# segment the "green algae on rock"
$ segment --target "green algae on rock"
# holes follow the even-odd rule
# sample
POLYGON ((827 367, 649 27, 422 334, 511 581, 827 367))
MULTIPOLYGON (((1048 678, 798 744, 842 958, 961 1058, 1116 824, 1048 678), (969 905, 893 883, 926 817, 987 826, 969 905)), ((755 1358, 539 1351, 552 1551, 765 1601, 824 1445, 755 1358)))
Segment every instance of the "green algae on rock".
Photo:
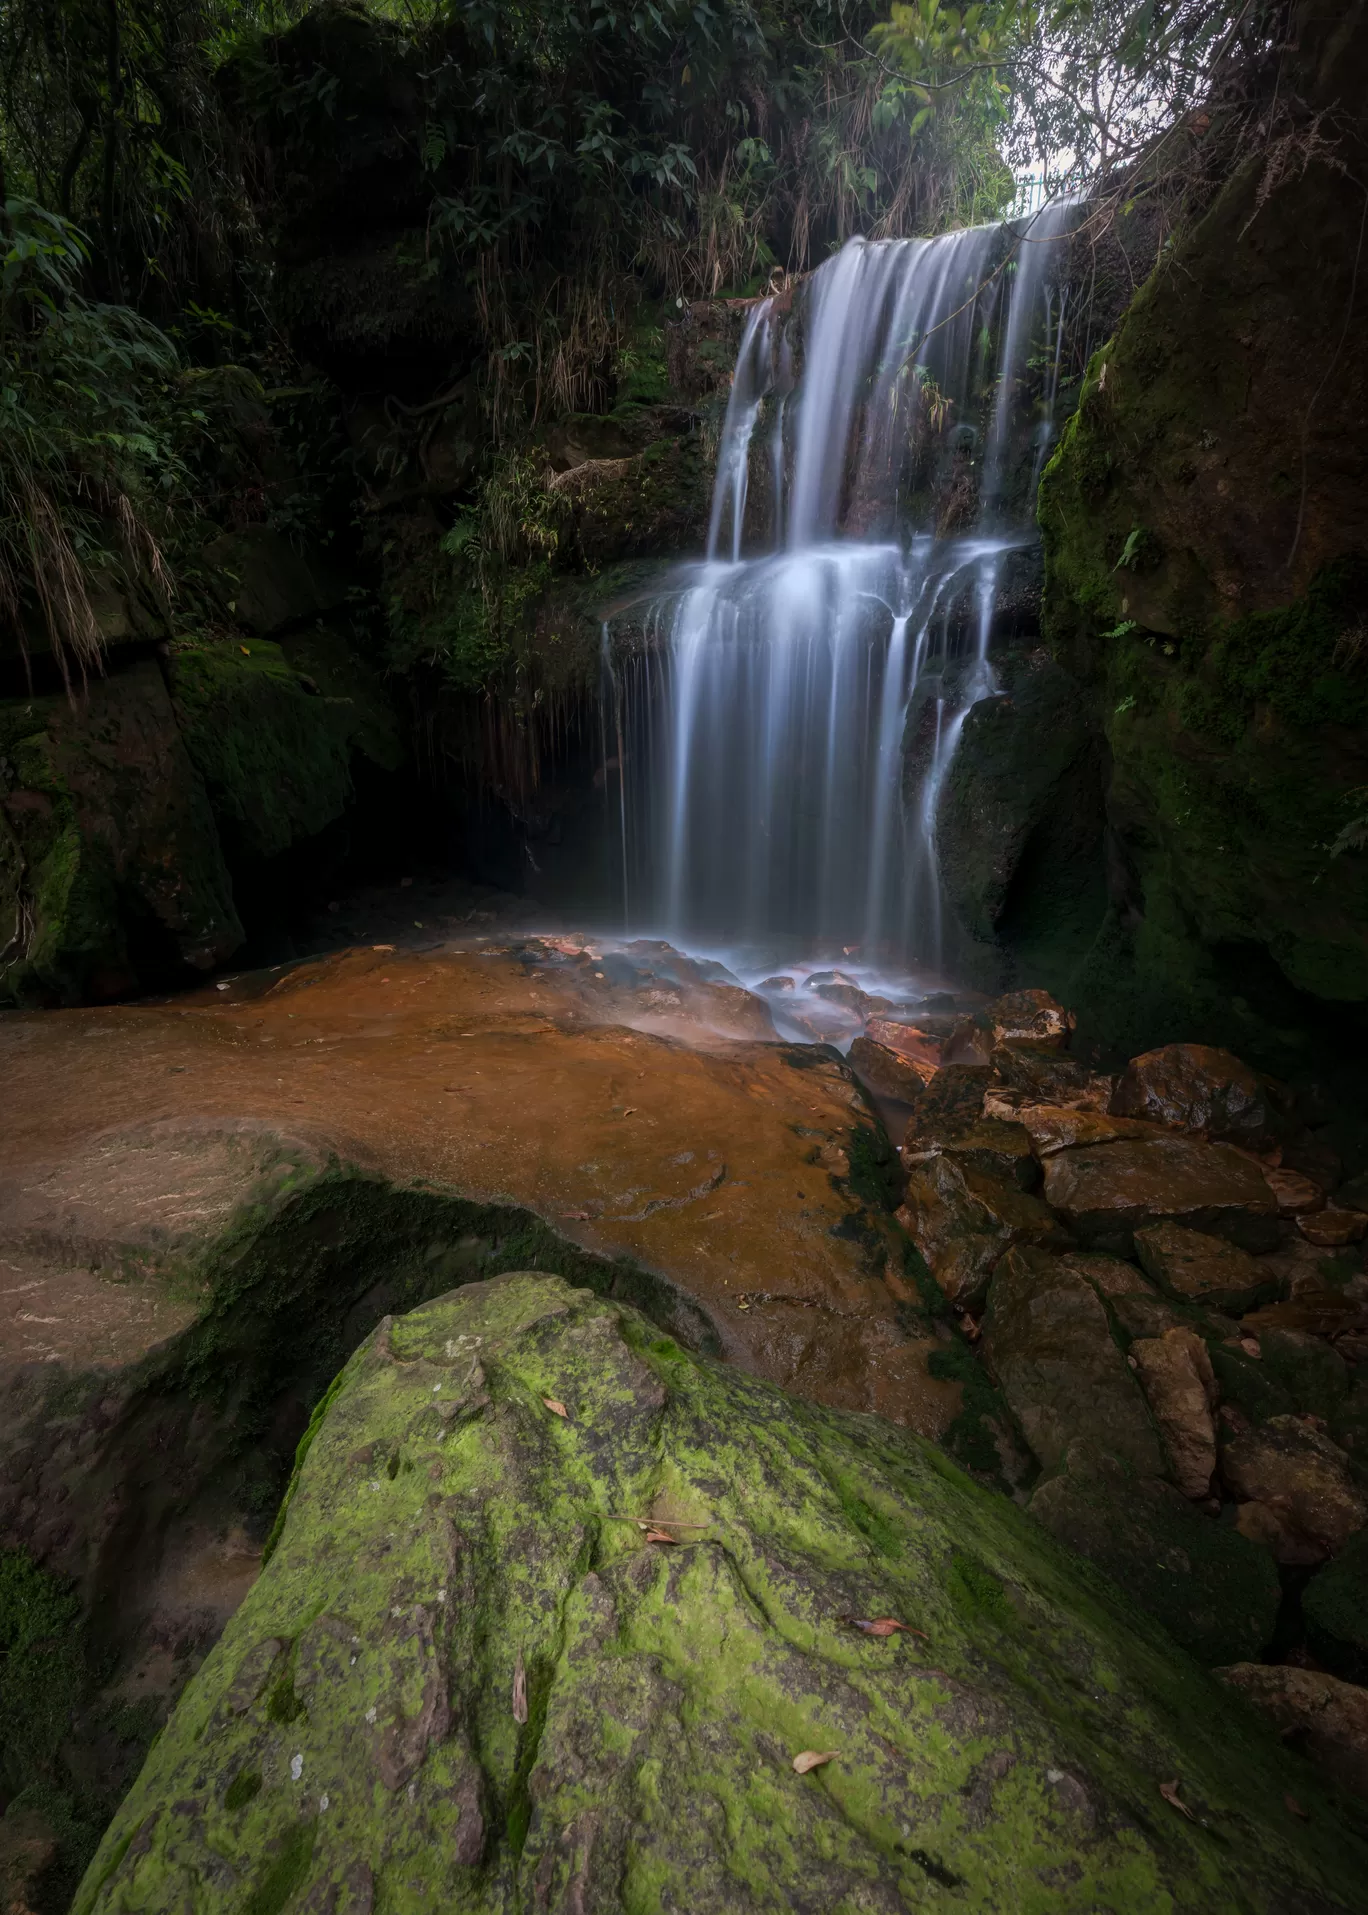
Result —
POLYGON ((295 1474, 276 1553, 171 1719, 103 1842, 73 1905, 77 1915, 169 1909, 492 1911, 518 1908, 899 1911, 953 1896, 966 1909, 1304 1911, 1355 1907, 1368 1851, 1363 1835, 1238 1707, 1094 1573, 1068 1560, 1022 1512, 972 1484, 931 1447, 871 1419, 824 1411, 686 1353, 633 1312, 534 1273, 481 1282, 379 1327, 348 1363, 295 1474), (892 1614, 929 1635, 871 1639, 849 1619, 892 1614), (792 1758, 804 1749, 836 1750, 835 1759, 800 1777, 792 1758), (1158 1790, 1176 1774, 1194 1821, 1172 1810, 1158 1790), (1283 1799, 1293 1785, 1315 1819, 1303 1829, 1283 1799))

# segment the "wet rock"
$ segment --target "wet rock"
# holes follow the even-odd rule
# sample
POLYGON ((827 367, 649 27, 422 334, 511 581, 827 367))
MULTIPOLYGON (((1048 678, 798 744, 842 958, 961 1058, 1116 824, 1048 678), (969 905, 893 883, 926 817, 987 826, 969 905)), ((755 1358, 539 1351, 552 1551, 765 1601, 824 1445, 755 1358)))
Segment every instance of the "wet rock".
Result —
POLYGON ((1156 1296, 1154 1286, 1135 1264, 1114 1256, 1081 1252, 1069 1252, 1061 1255, 1058 1261, 1088 1281, 1103 1298, 1114 1299, 1136 1295, 1156 1296))
POLYGON ((762 992, 792 992, 796 988, 794 979, 786 975, 776 975, 761 981, 755 988, 762 992))
POLYGON ((1128 1337, 1161 1337, 1180 1320, 1143 1272, 1117 1256, 1099 1256, 1084 1250, 1065 1250, 1059 1261, 1066 1269, 1078 1273, 1111 1307, 1111 1313, 1128 1337))
POLYGON ((1168 1293, 1183 1301, 1206 1303, 1237 1311, 1249 1308, 1261 1297, 1276 1295, 1276 1279, 1248 1253, 1222 1238, 1166 1221, 1135 1232, 1135 1251, 1146 1273, 1168 1293))
POLYGON ((1002 1093, 1018 1095, 1023 1103, 1107 1112, 1116 1079, 1092 1071, 1059 1050, 1028 1045, 1002 1045, 991 1055, 992 1070, 1002 1093))
POLYGON ((1237 1522, 1242 1534, 1270 1549, 1280 1563, 1317 1564, 1342 1549, 1349 1537, 1368 1523, 1368 1499, 1352 1475, 1347 1454, 1316 1426, 1314 1419, 1281 1414, 1223 1446, 1219 1465, 1226 1488, 1241 1501, 1237 1522))
POLYGON ((899 1053, 865 1035, 854 1040, 847 1055, 851 1067, 863 1083, 877 1095, 909 1103, 914 1101, 927 1081, 926 1075, 899 1053))
POLYGON ((1232 1146, 1184 1137, 1166 1136, 1058 1151, 1045 1160, 1045 1196, 1084 1243, 1130 1252, 1136 1231, 1166 1220, 1223 1236, 1251 1251, 1270 1249, 1277 1235, 1276 1202, 1257 1163, 1232 1146))
POLYGON ((1057 1259, 1034 1249, 1016 1248, 1003 1257, 994 1274, 983 1323, 983 1354, 1035 1456, 1048 1473, 1064 1468, 1072 1454, 1085 1461, 1112 1454, 1146 1477, 1162 1473, 1162 1456, 1139 1388, 1111 1334, 1106 1311, 1092 1285, 1057 1259))
POLYGON ((1123 1466, 1102 1460, 1092 1464, 1078 1463, 1036 1488, 1028 1509, 1056 1538, 1089 1559, 1121 1588, 1138 1610, 1158 1621, 1197 1659, 1208 1664, 1257 1657, 1272 1638, 1281 1596, 1276 1566, 1267 1552, 1251 1544, 1232 1527, 1199 1513, 1177 1488, 1163 1480, 1138 1478, 1123 1466))
POLYGON ((985 1117, 975 1123, 948 1134, 939 1145, 942 1151, 966 1166, 1011 1182, 1024 1191, 1035 1191, 1041 1182, 1041 1169, 1028 1131, 1021 1124, 985 1117))
POLYGON ((1214 1671, 1220 1680, 1243 1695, 1270 1720, 1288 1746, 1301 1752, 1343 1788, 1368 1799, 1368 1690, 1319 1670, 1259 1663, 1241 1663, 1214 1671))
POLYGON ((476 1284, 381 1326, 352 1357, 300 1463, 265 1571, 186 1692, 103 1840, 74 1904, 76 1915, 152 1910, 436 1908, 495 1915, 526 1909, 674 1907, 699 1915, 850 1906, 895 1915, 959 1880, 983 1908, 1084 1903, 1068 1893, 1086 1839, 1086 1901, 1148 1915, 1188 1897, 1195 1851, 1176 1818, 1160 1821, 1155 1779, 1177 1773, 1196 1812, 1239 1804, 1242 1839, 1221 1852, 1221 1892, 1250 1905, 1309 1906, 1315 1892, 1353 1905, 1356 1853, 1328 1805, 1309 1834, 1287 1826, 1280 1800, 1297 1776, 1293 1759, 1242 1747, 1239 1709, 1218 1685, 1187 1670, 1180 1704, 1155 1631, 1118 1593, 1078 1585, 1077 1567, 1008 1500, 979 1491, 918 1440, 871 1419, 856 1428, 721 1365, 697 1363, 632 1312, 532 1272, 476 1284), (323 1610, 351 1628, 302 1712, 269 1695, 207 1732, 244 1656, 268 1633, 299 1645, 323 1610), (869 1640, 843 1619, 885 1614, 930 1633, 869 1640), (396 1467, 357 1478, 356 1444, 384 1444, 396 1467), (857 1812, 869 1788, 916 1825, 857 1812), (805 1749, 836 1752, 824 1768, 798 1775, 793 1757, 805 1749), (470 1396, 473 1350, 494 1410, 470 1396), (466 1403, 456 1437, 435 1405, 466 1403))
POLYGON ((1041 1157, 1057 1151, 1120 1141, 1152 1138, 1166 1135, 1161 1126, 1142 1120, 1112 1117, 1090 1109, 1075 1107, 1054 1107, 1023 1103, 1013 1111, 1017 1121, 1026 1127, 1041 1157))
POLYGON ((1026 989, 1005 994, 989 1004, 982 1015, 990 1025, 1000 1046, 1025 1045, 1063 1050, 1067 1046, 1077 1023, 1075 1015, 1041 989, 1026 989))
POLYGON ((1342 1248, 1360 1242, 1368 1232, 1368 1214, 1330 1204, 1312 1214, 1298 1215, 1297 1227, 1301 1235, 1313 1245, 1329 1248, 1342 1248))
POLYGON ((981 1301, 996 1263, 1006 1249, 1017 1243, 1051 1244, 1067 1248, 1068 1238, 1045 1203, 1023 1191, 1016 1183, 939 1152, 912 1164, 907 1176, 904 1202, 896 1217, 917 1246, 949 1301, 963 1308, 981 1301))
POLYGON ((866 1019, 876 1016, 893 1008, 892 1001, 880 995, 868 993, 853 980, 846 979, 838 975, 820 980, 808 979, 806 987, 818 995, 849 1010, 866 1019))
POLYGON ((947 1064, 991 1065, 996 1051, 1020 1046, 1057 1051, 1066 1048, 1077 1019, 1044 991, 1026 990, 1007 994, 961 1021, 953 1030, 944 1050, 947 1064))
POLYGON ((1329 1670, 1349 1682, 1368 1683, 1368 1529, 1352 1537, 1339 1556, 1312 1576, 1303 1593, 1302 1608, 1309 1649, 1329 1670))
POLYGON ((989 1080, 985 1070, 953 1065, 939 1070, 915 1100, 904 1138, 904 1149, 913 1153, 934 1146, 938 1138, 952 1134, 982 1117, 989 1080))
POLYGON ((942 1041, 920 1026, 883 1018, 870 1018, 865 1027, 865 1037, 894 1052, 927 1084, 941 1065, 942 1041))
POLYGON ((1204 1341, 1190 1329, 1176 1326, 1157 1337, 1140 1338, 1132 1342, 1129 1353, 1157 1425, 1174 1482, 1189 1500, 1208 1497, 1216 1464, 1216 1439, 1213 1411, 1217 1398, 1217 1387, 1204 1341))
POLYGON ((1269 1114, 1263 1089, 1257 1074, 1229 1052, 1198 1044, 1171 1044, 1133 1059, 1119 1078, 1110 1109, 1117 1116, 1144 1117, 1187 1132, 1246 1145, 1257 1145, 1268 1136, 1269 1114))
POLYGON ((1265 1176, 1277 1200, 1279 1215, 1286 1217, 1295 1217, 1323 1209, 1325 1204, 1325 1193, 1318 1184, 1297 1172, 1284 1168, 1270 1168, 1265 1171, 1265 1176))

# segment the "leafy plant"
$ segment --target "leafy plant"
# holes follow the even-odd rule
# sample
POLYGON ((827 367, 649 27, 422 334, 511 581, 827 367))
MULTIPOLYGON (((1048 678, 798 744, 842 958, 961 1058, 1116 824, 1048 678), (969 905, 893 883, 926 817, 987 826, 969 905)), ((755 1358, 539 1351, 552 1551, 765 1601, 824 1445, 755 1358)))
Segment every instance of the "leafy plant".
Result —
POLYGON ((8 627, 27 661, 34 632, 41 633, 68 682, 98 665, 101 641, 91 595, 96 575, 108 571, 142 583, 164 603, 171 589, 158 534, 185 471, 176 440, 205 415, 180 402, 178 353, 163 333, 128 307, 89 301, 78 288, 89 257, 86 241, 68 221, 25 200, 9 200, 3 208, 3 253, 0 257, 0 628, 8 627))

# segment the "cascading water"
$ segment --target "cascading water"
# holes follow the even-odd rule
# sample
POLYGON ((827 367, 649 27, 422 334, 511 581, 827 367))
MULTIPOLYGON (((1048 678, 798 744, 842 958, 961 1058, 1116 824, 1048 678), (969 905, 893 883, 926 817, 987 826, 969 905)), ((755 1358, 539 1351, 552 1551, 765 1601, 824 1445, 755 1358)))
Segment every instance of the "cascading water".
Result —
POLYGON ((1055 244, 1075 223, 1067 204, 1039 213, 1025 231, 990 225, 927 240, 849 243, 813 275, 790 311, 775 297, 757 302, 746 321, 721 434, 707 556, 655 610, 650 644, 615 673, 614 708, 631 707, 629 761, 621 777, 624 915, 678 939, 835 946, 938 960, 941 930, 934 836, 936 805, 970 707, 995 689, 988 651, 998 577, 1010 553, 1030 543, 1033 493, 1052 435, 1064 311, 1055 244), (769 474, 769 552, 746 558, 752 461, 769 474), (928 734, 913 755, 907 734, 913 698, 928 734), (909 787, 905 768, 916 754, 921 776, 909 787))

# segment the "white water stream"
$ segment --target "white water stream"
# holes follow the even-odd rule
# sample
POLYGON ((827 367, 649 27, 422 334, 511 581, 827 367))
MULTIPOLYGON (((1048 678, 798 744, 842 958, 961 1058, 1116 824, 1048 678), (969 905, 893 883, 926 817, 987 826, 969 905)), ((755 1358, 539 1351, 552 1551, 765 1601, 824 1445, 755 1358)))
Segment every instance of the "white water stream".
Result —
POLYGON ((988 651, 998 579, 1010 554, 1032 543, 1034 490, 1053 436, 1064 297, 1052 268, 1075 215, 1065 206, 1045 209, 1024 229, 989 225, 928 240, 848 244, 810 278, 791 311, 775 298, 756 302, 746 321, 720 441, 707 556, 655 610, 653 640, 613 686, 620 760, 624 708, 629 742, 620 782, 624 919, 681 941, 858 948, 868 957, 939 959, 942 933, 935 846, 936 805, 970 707, 996 690, 988 651), (748 554, 749 481, 758 470, 768 476, 768 551, 748 554), (923 729, 919 783, 907 789, 909 710, 923 729))

